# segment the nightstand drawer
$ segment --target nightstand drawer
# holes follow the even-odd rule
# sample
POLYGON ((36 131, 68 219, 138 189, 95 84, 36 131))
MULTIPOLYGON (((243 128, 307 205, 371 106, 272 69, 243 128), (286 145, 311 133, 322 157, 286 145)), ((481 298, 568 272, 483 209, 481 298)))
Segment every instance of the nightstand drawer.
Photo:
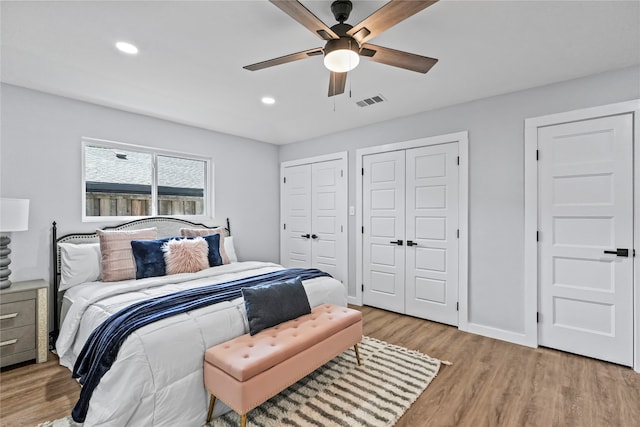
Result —
POLYGON ((4 330, 8 328, 13 328, 35 324, 35 300, 29 300, 0 304, 0 329, 4 330))
POLYGON ((25 352, 29 350, 34 350, 34 355, 36 346, 35 339, 35 328, 31 325, 9 329, 0 331, 0 356, 4 358, 6 356, 12 355, 12 354, 25 352))
POLYGON ((0 357, 0 367, 4 367, 9 366, 14 364, 31 360, 36 359, 37 357, 36 349, 35 348, 28 351, 22 352, 0 357))
POLYGON ((48 300, 49 282, 38 279, 19 282, 15 282, 8 288, 0 289, 0 342, 5 345, 0 346, 0 367, 5 367, 14 364, 35 359, 37 363, 46 362, 48 357, 48 300))
MULTIPOLYGON (((36 291, 32 290, 21 291, 17 292, 12 292, 10 293, 5 290, 0 300, 2 304, 20 301, 27 300, 31 300, 36 299, 36 291)), ((13 291, 10 287, 9 289, 13 291)))

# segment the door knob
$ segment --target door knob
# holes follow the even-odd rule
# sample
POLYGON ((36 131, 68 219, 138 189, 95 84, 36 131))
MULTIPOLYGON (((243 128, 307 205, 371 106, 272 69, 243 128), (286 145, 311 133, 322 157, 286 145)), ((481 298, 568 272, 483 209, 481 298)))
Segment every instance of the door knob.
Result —
POLYGON ((307 239, 311 237, 310 234, 302 234, 301 237, 303 238, 307 238, 307 239))
POLYGON ((311 237, 312 239, 316 239, 319 237, 315 234, 312 234, 311 237))
POLYGON ((614 251, 610 251, 606 250, 603 252, 606 254, 613 254, 617 256, 624 257, 628 257, 629 255, 629 250, 625 248, 618 248, 614 251))
POLYGON ((396 241, 392 241, 389 243, 394 244, 395 244, 399 246, 402 246, 403 244, 403 240, 398 240, 396 241))

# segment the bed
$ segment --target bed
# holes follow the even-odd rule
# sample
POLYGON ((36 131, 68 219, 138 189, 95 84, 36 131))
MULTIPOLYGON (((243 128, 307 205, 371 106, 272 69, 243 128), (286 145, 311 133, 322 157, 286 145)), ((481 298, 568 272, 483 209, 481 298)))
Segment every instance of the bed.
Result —
MULTIPOLYGON (((200 426, 205 423, 208 401, 208 396, 203 383, 203 356, 206 349, 214 345, 247 333, 249 329, 243 299, 240 297, 163 319, 135 331, 124 341, 112 366, 101 379, 91 397, 84 425, 119 426, 131 425, 158 426, 200 426)), ((60 364, 72 370, 80 352, 92 331, 113 314, 130 305, 147 299, 213 284, 284 270, 282 266, 273 263, 254 261, 237 261, 228 220, 223 242, 228 263, 193 272, 113 281, 95 280, 95 273, 88 266, 101 261, 98 233, 69 234, 58 238, 55 222, 53 232, 54 290, 55 300, 54 307, 55 325, 61 325, 54 331, 55 347, 60 359, 60 364)), ((117 231, 157 229, 157 239, 178 236, 183 228, 208 230, 212 227, 179 219, 161 217, 132 221, 113 227, 109 227, 107 231, 117 231)), ((318 277, 302 282, 312 308, 326 302, 346 306, 346 290, 343 284, 330 277, 318 277)), ((220 414, 229 409, 219 403, 214 414, 220 414)))

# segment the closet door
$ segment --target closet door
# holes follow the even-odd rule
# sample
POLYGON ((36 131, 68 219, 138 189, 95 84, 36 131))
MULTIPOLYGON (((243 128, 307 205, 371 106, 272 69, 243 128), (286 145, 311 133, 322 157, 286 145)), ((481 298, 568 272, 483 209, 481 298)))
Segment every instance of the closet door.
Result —
POLYGON ((312 221, 311 204, 312 200, 311 191, 311 164, 286 167, 284 191, 284 217, 285 231, 283 258, 280 262, 285 266, 291 268, 308 268, 311 264, 311 235, 312 221))
POLYGON ((347 284, 347 213, 346 158, 305 163, 283 167, 282 204, 281 203, 283 226, 281 238, 281 265, 291 268, 316 268, 326 272, 342 282, 347 284))
POLYGON ((397 312, 404 313, 405 307, 405 249, 404 245, 405 215, 405 151, 397 151, 364 156, 363 161, 364 170, 363 183, 363 292, 363 304, 369 305, 397 312))
POLYGON ((347 256, 346 249, 346 230, 341 218, 346 212, 347 207, 345 194, 346 190, 344 173, 341 160, 334 160, 311 164, 311 225, 310 229, 311 237, 311 267, 319 269, 328 273, 338 280, 344 281, 342 265, 344 265, 347 256))
POLYGON ((457 238, 458 220, 458 174, 457 165, 458 147, 457 142, 406 150, 406 314, 456 326, 458 325, 458 242, 457 238))
POLYGON ((372 154, 363 156, 363 304, 369 305, 447 324, 458 325, 458 248, 459 204, 458 143, 448 143, 396 151, 372 154))

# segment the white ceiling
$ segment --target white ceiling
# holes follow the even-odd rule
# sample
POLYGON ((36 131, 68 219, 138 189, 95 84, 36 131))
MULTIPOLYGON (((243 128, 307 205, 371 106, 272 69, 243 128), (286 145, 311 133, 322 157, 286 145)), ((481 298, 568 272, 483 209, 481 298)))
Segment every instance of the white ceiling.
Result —
MULTIPOLYGON (((437 65, 425 75, 364 60, 350 74, 345 95, 327 98, 328 74, 319 56, 254 72, 244 70, 241 66, 324 45, 323 41, 267 1, 232 1, 1 1, 1 78, 3 82, 271 143, 285 144, 459 103, 633 65, 640 63, 640 1, 470 1, 442 0, 370 41, 376 44, 440 59, 437 65), (140 53, 134 57, 118 53, 113 44, 122 39, 138 45, 140 53), (363 108, 354 105, 356 100, 382 94, 386 103, 363 108), (269 94, 278 100, 274 106, 263 106, 259 99, 269 94)), ((349 24, 356 24, 386 2, 355 0, 349 24)), ((329 8, 331 1, 303 1, 304 5, 331 27, 335 22, 329 8)))

